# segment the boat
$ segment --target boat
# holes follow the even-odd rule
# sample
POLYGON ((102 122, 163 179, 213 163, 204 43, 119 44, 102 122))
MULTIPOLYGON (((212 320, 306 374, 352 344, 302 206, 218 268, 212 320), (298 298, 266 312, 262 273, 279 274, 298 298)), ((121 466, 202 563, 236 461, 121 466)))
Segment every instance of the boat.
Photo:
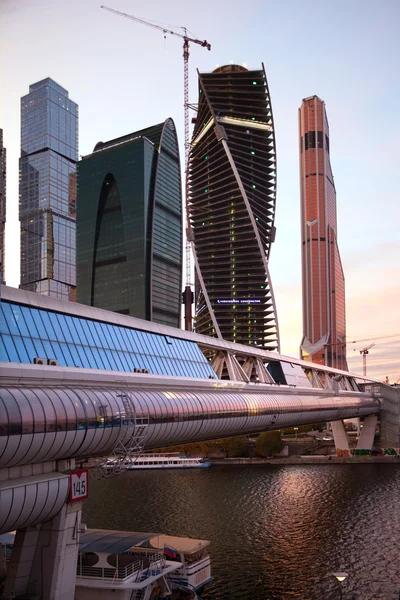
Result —
MULTIPOLYGON (((201 600, 197 592, 212 580, 208 541, 160 534, 98 529, 87 529, 80 537, 76 576, 75 600, 99 600, 100 598, 118 600, 201 600)), ((10 556, 14 538, 14 532, 0 536, 0 545, 7 562, 10 556)))
POLYGON ((145 453, 129 456, 121 463, 118 458, 110 457, 106 462, 106 468, 113 468, 117 465, 124 470, 148 469, 185 468, 211 467, 211 462, 199 457, 182 456, 179 452, 171 452, 169 453, 145 453))
POLYGON ((160 549, 164 548, 164 552, 170 559, 177 560, 181 565, 178 569, 170 574, 169 579, 172 583, 181 586, 188 587, 197 591, 201 589, 212 581, 210 556, 208 551, 209 541, 205 540, 165 535, 160 535, 149 542, 160 549))

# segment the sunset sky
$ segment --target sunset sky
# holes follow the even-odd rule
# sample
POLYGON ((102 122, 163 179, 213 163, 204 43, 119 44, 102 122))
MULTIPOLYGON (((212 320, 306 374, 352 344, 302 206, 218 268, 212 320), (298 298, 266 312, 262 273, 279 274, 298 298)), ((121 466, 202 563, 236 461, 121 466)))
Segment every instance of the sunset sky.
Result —
MULTIPOLYGON (((211 52, 192 43, 190 61, 190 102, 197 102, 196 70, 211 71, 218 65, 234 62, 255 70, 265 63, 275 122, 278 165, 276 241, 271 250, 270 271, 278 309, 282 353, 298 357, 302 331, 299 174, 298 161, 298 109, 303 98, 316 94, 325 101, 330 130, 330 154, 337 195, 339 247, 346 280, 347 352, 350 371, 362 374, 362 359, 359 350, 374 342, 367 360, 368 375, 383 381, 387 375, 391 383, 400 379, 400 312, 399 308, 400 242, 399 226, 400 52, 400 2, 396 0, 275 0, 219 1, 167 0, 103 0, 110 7, 179 31, 179 26, 186 26, 193 37, 211 42, 211 52)), ((6 284, 19 286, 18 158, 20 150, 20 98, 29 92, 29 85, 49 76, 69 91, 70 98, 79 104, 79 154, 89 154, 98 140, 106 141, 173 117, 178 130, 183 157, 183 65, 181 40, 101 9, 98 0, 0 0, 0 34, 2 42, 0 69, 0 121, 7 153, 6 284)))

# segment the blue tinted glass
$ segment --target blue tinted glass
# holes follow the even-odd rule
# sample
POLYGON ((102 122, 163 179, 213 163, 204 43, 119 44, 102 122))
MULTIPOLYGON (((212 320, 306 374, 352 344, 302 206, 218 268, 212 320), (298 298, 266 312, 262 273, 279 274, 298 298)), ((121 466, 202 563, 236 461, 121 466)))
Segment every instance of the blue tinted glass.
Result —
POLYGON ((118 351, 117 353, 118 355, 119 361, 122 366, 122 370, 126 372, 127 371, 129 370, 125 358, 124 354, 122 351, 118 351))
POLYGON ((147 333, 141 332, 140 334, 142 338, 142 343, 144 347, 146 355, 147 354, 158 355, 159 353, 158 349, 154 346, 153 345, 151 341, 152 335, 147 333))
POLYGON ((143 349, 141 339, 140 332, 136 331, 132 331, 132 334, 133 346, 136 352, 136 353, 141 354, 143 353, 143 349))
POLYGON ((59 331, 60 335, 60 339, 69 343, 74 341, 73 340, 73 339, 67 323, 67 318, 63 315, 57 314, 56 317, 59 323, 60 330, 59 331))
POLYGON ((105 370, 112 370, 113 368, 110 363, 109 357, 103 349, 101 349, 100 348, 99 353, 102 359, 102 361, 104 365, 105 370))
POLYGON ((65 365, 71 367, 75 366, 75 364, 67 344, 61 341, 60 346, 63 354, 65 358, 65 365))
POLYGON ((14 336, 13 339, 16 348, 20 359, 20 362, 25 363, 29 363, 31 362, 26 350, 23 340, 21 337, 14 336))
POLYGON ((92 347, 91 350, 93 354, 95 362, 96 362, 97 368, 101 370, 105 369, 105 367, 100 354, 99 350, 95 349, 97 348, 92 347))
POLYGON ((60 344, 53 340, 52 344, 53 350, 55 354, 54 353, 54 358, 55 358, 59 361, 60 365, 67 366, 60 344))
POLYGON ((41 316, 47 336, 50 340, 57 341, 57 337, 54 331, 53 326, 48 313, 45 311, 41 311, 41 316))
POLYGON ((101 328, 99 323, 89 321, 88 323, 88 327, 89 327, 93 337, 95 344, 98 348, 102 348, 103 344, 101 340, 102 338, 102 333, 101 328))
POLYGON ((80 357, 80 361, 81 365, 85 368, 89 368, 91 367, 90 363, 82 346, 77 346, 77 351, 80 357))
POLYGON ((31 363, 33 363, 33 359, 37 356, 37 352, 35 348, 31 339, 26 337, 24 338, 23 339, 24 343, 28 356, 30 364, 31 363))
POLYGON ((0 333, 5 333, 7 334, 9 332, 6 321, 7 317, 6 316, 6 307, 8 307, 8 306, 5 302, 1 303, 0 301, 0 333))
POLYGON ((122 365, 120 361, 118 352, 117 351, 113 351, 111 352, 114 362, 115 360, 116 365, 115 370, 120 371, 122 371, 122 365))
POLYGON ((2 303, 3 314, 1 315, 0 322, 0 331, 1 331, 7 334, 10 333, 19 335, 19 331, 17 325, 17 323, 10 305, 6 304, 7 303, 2 303))
POLYGON ((75 326, 78 336, 80 343, 84 345, 88 344, 88 340, 87 340, 82 327, 80 318, 74 317, 73 316, 72 320, 75 326))
POLYGON ((54 354, 56 354, 50 342, 44 339, 42 339, 42 344, 44 348, 45 354, 46 357, 49 358, 58 359, 58 357, 54 354))
POLYGON ((78 366, 76 367, 82 366, 80 357, 74 344, 68 344, 68 347, 70 351, 72 358, 72 366, 78 366))
POLYGON ((126 330, 126 336, 130 346, 133 351, 136 352, 138 351, 137 347, 136 338, 135 332, 132 330, 126 330))
POLYGON ((110 366, 109 368, 112 370, 117 371, 118 369, 117 365, 114 359, 113 352, 108 349, 103 350, 104 354, 107 358, 108 363, 110 366))
POLYGON ((126 363, 127 363, 127 370, 130 372, 132 372, 134 368, 134 366, 133 355, 131 354, 125 353, 124 355, 126 363))
POLYGON ((129 341, 127 337, 126 329, 122 327, 120 329, 119 327, 120 342, 122 349, 126 351, 130 351, 131 349, 129 341))
POLYGON ((85 346, 84 349, 86 353, 87 358, 89 362, 89 368, 96 369, 98 368, 97 365, 96 361, 93 355, 92 350, 89 346, 85 346))
POLYGON ((46 353, 42 344, 40 340, 38 339, 32 339, 32 342, 34 346, 35 350, 35 357, 42 358, 47 358, 46 353))
POLYGON ((96 327, 97 332, 100 337, 101 341, 101 346, 104 348, 110 348, 110 344, 105 330, 106 330, 102 323, 98 323, 97 322, 96 327))
POLYGON ((177 375, 185 375, 185 368, 182 361, 178 359, 172 359, 172 361, 174 365, 175 371, 177 375))
POLYGON ((82 319, 79 321, 84 332, 86 343, 90 346, 94 346, 95 344, 90 329, 86 320, 82 319))
POLYGON ((53 330, 55 335, 55 339, 58 341, 64 341, 64 336, 61 329, 59 321, 56 314, 52 313, 48 313, 47 315, 52 325, 53 330))
POLYGON ((117 327, 110 325, 106 325, 111 341, 112 339, 113 348, 120 350, 122 349, 119 339, 120 334, 117 327))
POLYGON ((75 344, 80 345, 81 341, 79 335, 75 326, 75 319, 72 317, 67 317, 67 322, 72 339, 75 344))
POLYGON ((9 360, 8 355, 6 350, 5 345, 3 338, 3 334, 0 334, 0 361, 3 362, 8 362, 9 360))
POLYGON ((42 340, 44 339, 48 339, 48 335, 44 326, 41 316, 42 311, 38 310, 34 311, 33 310, 33 315, 35 324, 39 334, 39 336, 42 340))
POLYGON ((29 331, 26 324, 25 320, 23 316, 22 307, 14 305, 11 305, 11 307, 21 335, 29 337, 30 335, 29 331))
POLYGON ((8 357, 7 361, 8 360, 11 362, 20 362, 18 354, 16 350, 11 336, 6 334, 3 334, 2 336, 5 347, 7 352, 8 357))
POLYGON ((39 337, 38 332, 33 319, 30 311, 29 308, 25 307, 21 307, 22 313, 24 317, 25 322, 27 326, 29 334, 32 337, 37 338, 39 337))
POLYGON ((156 372, 159 374, 169 374, 169 372, 167 368, 165 363, 165 359, 162 357, 153 357, 152 361, 156 372))
POLYGON ((107 343, 106 342, 105 347, 107 347, 111 349, 114 349, 114 343, 112 338, 108 330, 107 324, 103 323, 101 323, 101 327, 107 343))

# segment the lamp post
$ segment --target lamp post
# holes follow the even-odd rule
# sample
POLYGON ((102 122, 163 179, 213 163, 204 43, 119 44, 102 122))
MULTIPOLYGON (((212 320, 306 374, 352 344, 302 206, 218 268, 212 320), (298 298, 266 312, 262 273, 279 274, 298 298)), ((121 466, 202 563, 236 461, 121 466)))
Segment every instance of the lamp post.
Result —
POLYGON ((340 600, 344 599, 343 598, 342 591, 342 584, 348 576, 349 575, 345 572, 339 572, 331 574, 337 579, 337 580, 339 584, 340 596, 340 600))
POLYGON ((297 436, 298 430, 299 428, 297 427, 292 428, 294 429, 295 433, 295 438, 297 441, 297 436))

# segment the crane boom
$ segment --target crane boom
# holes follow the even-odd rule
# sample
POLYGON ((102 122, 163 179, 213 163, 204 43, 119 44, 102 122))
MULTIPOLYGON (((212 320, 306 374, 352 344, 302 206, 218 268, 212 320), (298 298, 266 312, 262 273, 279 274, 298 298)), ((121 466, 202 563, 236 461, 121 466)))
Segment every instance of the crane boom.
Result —
POLYGON ((160 25, 155 24, 140 18, 111 8, 103 5, 102 4, 101 8, 108 11, 130 19, 145 25, 152 27, 165 33, 171 34, 186 40, 200 45, 207 48, 209 50, 211 50, 211 44, 208 43, 207 40, 202 40, 191 38, 187 36, 187 29, 183 27, 185 34, 181 34, 165 27, 160 25))
POLYGON ((211 44, 204 40, 192 38, 187 35, 187 28, 183 27, 183 34, 179 33, 168 28, 111 8, 103 5, 100 8, 156 29, 166 34, 171 34, 184 40, 183 45, 184 73, 184 136, 185 158, 185 210, 186 232, 186 278, 184 295, 185 313, 185 329, 191 331, 192 329, 192 316, 191 307, 193 294, 192 294, 190 281, 191 277, 191 243, 189 209, 188 163, 190 142, 189 141, 189 74, 188 70, 189 54, 189 42, 194 43, 211 50, 211 44))

